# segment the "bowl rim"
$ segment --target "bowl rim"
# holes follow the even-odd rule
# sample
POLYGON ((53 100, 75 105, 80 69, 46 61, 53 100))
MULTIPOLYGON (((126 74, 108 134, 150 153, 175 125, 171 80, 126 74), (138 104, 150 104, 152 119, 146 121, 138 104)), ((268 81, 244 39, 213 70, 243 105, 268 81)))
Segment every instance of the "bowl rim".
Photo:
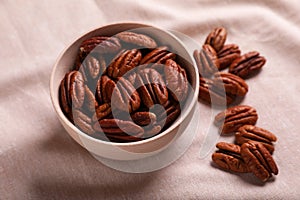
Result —
POLYGON ((181 124, 194 108, 194 106, 198 98, 199 88, 198 90, 199 84, 198 69, 194 60, 192 56, 188 51, 188 49, 184 43, 177 37, 172 33, 160 27, 142 23, 132 22, 116 22, 92 29, 84 33, 77 37, 73 40, 61 51, 52 68, 49 84, 50 88, 50 93, 52 105, 55 111, 59 118, 65 122, 72 130, 76 132, 79 136, 97 143, 108 145, 123 147, 133 146, 148 143, 154 140, 156 140, 171 132, 181 124), (141 26, 138 28, 142 28, 149 27, 154 28, 157 30, 164 32, 177 41, 184 49, 189 56, 192 63, 191 63, 193 67, 196 74, 195 79, 195 89, 193 93, 191 102, 186 108, 185 112, 180 114, 178 120, 165 130, 161 133, 149 138, 143 140, 123 143, 114 142, 101 140, 93 137, 85 133, 79 129, 72 123, 70 122, 64 114, 59 104, 60 103, 56 104, 54 98, 55 98, 54 79, 55 73, 58 67, 58 64, 67 51, 67 50, 71 48, 73 44, 87 35, 100 29, 112 27, 120 25, 124 25, 141 26))

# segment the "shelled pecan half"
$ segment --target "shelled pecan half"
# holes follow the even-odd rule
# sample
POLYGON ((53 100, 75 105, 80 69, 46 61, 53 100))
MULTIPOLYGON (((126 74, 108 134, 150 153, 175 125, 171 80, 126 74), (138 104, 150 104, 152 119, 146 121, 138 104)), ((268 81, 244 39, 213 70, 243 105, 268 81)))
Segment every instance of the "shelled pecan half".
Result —
POLYGON ((84 60, 82 64, 78 67, 78 70, 82 73, 83 77, 86 82, 92 82, 93 85, 94 81, 95 80, 96 80, 103 74, 106 69, 106 63, 105 58, 101 55, 94 56, 90 55, 88 55, 84 60))
POLYGON ((95 132, 92 126, 92 122, 91 118, 87 115, 85 114, 81 111, 77 109, 74 109, 73 112, 73 117, 75 126, 79 127, 79 129, 86 133, 90 135, 94 134, 95 132))
POLYGON ((81 73, 77 71, 71 71, 65 75, 60 84, 59 90, 60 104, 64 113, 65 113, 68 118, 72 120, 72 108, 81 108, 84 102, 85 92, 85 90, 84 81, 81 73))
POLYGON ((165 64, 164 71, 166 81, 166 85, 174 99, 178 101, 183 102, 186 98, 188 93, 189 87, 186 73, 184 69, 173 60, 169 59, 168 59, 165 64))
POLYGON ((114 53, 118 52, 121 48, 121 45, 119 39, 115 37, 96 36, 83 41, 80 47, 80 51, 87 55, 92 51, 94 52, 103 54, 104 53, 114 53))
POLYGON ((266 59, 262 56, 260 56, 259 52, 255 51, 251 51, 253 52, 249 52, 234 60, 229 67, 229 72, 234 74, 243 78, 246 78, 257 73, 263 66, 266 62, 266 59))
POLYGON ((140 64, 140 63, 142 56, 140 50, 136 49, 133 49, 129 50, 124 50, 116 56, 110 64, 107 69, 107 74, 112 78, 116 78, 121 77, 127 72, 133 69, 140 64))
POLYGON ((117 119, 103 119, 94 123, 93 127, 96 132, 98 132, 98 134, 105 133, 105 134, 109 139, 120 141, 134 141, 141 140, 144 133, 144 129, 141 127, 130 121, 128 121, 117 119))
POLYGON ((241 78, 233 74, 225 72, 219 72, 214 74, 213 83, 213 88, 216 89, 221 89, 225 90, 226 94, 229 95, 234 96, 238 96, 242 97, 246 95, 248 91, 248 86, 245 81, 241 78))
POLYGON ((266 148, 261 143, 252 141, 248 141, 250 142, 244 143, 241 147, 241 155, 243 159, 247 165, 250 171, 252 171, 254 175, 262 181, 264 182, 268 180, 273 175, 271 174, 277 175, 278 173, 278 169, 276 164, 272 156, 266 148))
POLYGON ((167 46, 163 46, 156 48, 151 51, 143 57, 140 64, 142 65, 147 64, 163 64, 169 59, 175 59, 176 55, 173 53, 169 51, 167 46))
POLYGON ((241 156, 240 151, 240 146, 237 145, 224 142, 220 142, 215 145, 219 149, 214 153, 212 154, 212 158, 213 162, 219 166, 222 169, 235 172, 242 172, 240 173, 250 172, 247 166, 241 156))
POLYGON ((219 52, 222 48, 226 40, 227 34, 227 32, 225 28, 221 27, 217 27, 210 32, 205 41, 205 44, 208 44, 212 46, 216 51, 217 52, 219 52))
POLYGON ((154 113, 145 111, 140 111, 138 112, 134 112, 136 113, 131 114, 131 119, 132 117, 133 122, 140 126, 146 126, 150 124, 152 124, 156 122, 156 115, 154 113))
POLYGON ((201 77, 200 78, 199 97, 199 99, 203 101, 208 104, 213 104, 219 106, 223 106, 231 104, 234 100, 234 97, 230 96, 231 95, 226 95, 224 88, 223 91, 217 90, 214 89, 213 84, 213 80, 201 77))
POLYGON ((245 105, 239 105, 237 106, 231 107, 221 112, 215 116, 215 120, 214 122, 219 128, 219 132, 223 134, 229 134, 234 132, 238 130, 241 126, 246 125, 254 125, 256 122, 258 118, 257 112, 256 111, 253 107, 245 105))
POLYGON ((136 45, 141 47, 150 48, 155 48, 157 47, 157 43, 150 37, 144 34, 137 33, 128 31, 123 31, 125 32, 121 32, 115 35, 115 37, 119 38, 122 41, 127 43, 136 45))
POLYGON ((271 154, 272 154, 274 150, 274 146, 272 142, 276 142, 277 141, 277 137, 272 133, 271 132, 261 128, 251 125, 245 125, 241 127, 240 127, 236 133, 235 136, 235 140, 238 145, 241 145, 249 141, 255 141, 260 142, 264 145, 266 149, 268 149, 271 154))
POLYGON ((210 78, 211 76, 212 75, 218 71, 219 66, 219 62, 218 60, 216 51, 208 44, 205 44, 200 51, 196 50, 194 51, 193 55, 199 71, 200 76, 206 78, 210 78))
POLYGON ((150 68, 144 68, 146 69, 139 70, 131 79, 140 96, 144 105, 148 108, 152 107, 155 104, 164 104, 168 99, 168 93, 166 85, 163 79, 159 73, 155 70, 150 68))
POLYGON ((240 49, 239 49, 238 45, 234 44, 225 44, 220 50, 217 55, 218 56, 219 66, 219 70, 222 70, 230 66, 231 63, 236 59, 240 57, 241 53, 240 49))

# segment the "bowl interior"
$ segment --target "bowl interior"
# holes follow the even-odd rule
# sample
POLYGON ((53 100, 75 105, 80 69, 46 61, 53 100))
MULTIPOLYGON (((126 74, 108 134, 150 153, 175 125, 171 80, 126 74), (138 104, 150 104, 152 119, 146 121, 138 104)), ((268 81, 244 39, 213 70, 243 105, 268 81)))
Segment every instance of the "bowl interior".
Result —
POLYGON ((79 38, 65 49, 58 59, 53 69, 50 82, 50 90, 52 102, 60 120, 64 125, 68 127, 67 131, 73 131, 83 137, 98 143, 108 144, 118 146, 127 146, 138 145, 150 142, 170 132, 180 125, 184 119, 191 111, 197 100, 199 83, 197 67, 195 67, 193 58, 188 53, 184 45, 175 36, 168 32, 152 26, 134 23, 123 23, 119 24, 114 24, 106 26, 93 30, 79 38), (110 142, 96 139, 82 132, 69 121, 64 115, 60 107, 58 93, 60 83, 66 73, 71 70, 75 60, 75 58, 81 43, 88 38, 99 35, 106 36, 113 36, 113 35, 126 30, 131 30, 135 32, 144 33, 154 38, 161 45, 165 45, 171 47, 172 51, 173 52, 181 56, 179 60, 180 65, 185 68, 187 73, 192 90, 189 93, 185 105, 182 109, 181 115, 177 119, 170 127, 161 133, 153 137, 136 142, 120 143, 110 142))

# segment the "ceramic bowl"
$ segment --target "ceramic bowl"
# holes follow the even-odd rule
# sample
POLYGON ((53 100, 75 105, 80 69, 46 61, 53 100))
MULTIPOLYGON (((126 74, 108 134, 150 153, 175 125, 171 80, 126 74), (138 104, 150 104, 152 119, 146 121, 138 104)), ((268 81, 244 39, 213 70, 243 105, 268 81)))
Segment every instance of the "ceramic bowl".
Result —
POLYGON ((131 23, 119 23, 115 24, 112 24, 95 29, 81 36, 69 45, 61 54, 57 60, 53 68, 50 81, 50 93, 53 106, 57 114, 59 120, 69 135, 79 144, 93 154, 102 157, 117 160, 133 160, 147 157, 158 153, 166 148, 179 137, 188 125, 191 120, 198 97, 199 85, 198 69, 195 66, 193 58, 188 52, 184 44, 175 36, 166 30, 145 24, 131 23), (149 35, 159 42, 159 43, 170 46, 173 51, 185 59, 180 60, 180 65, 184 67, 187 73, 192 90, 188 94, 186 102, 182 109, 181 115, 177 119, 168 129, 153 137, 139 141, 126 143, 120 143, 105 141, 91 137, 80 130, 69 121, 65 116, 60 107, 58 94, 60 83, 64 76, 72 67, 81 42, 93 36, 101 35, 111 36, 126 30, 132 30, 149 35))

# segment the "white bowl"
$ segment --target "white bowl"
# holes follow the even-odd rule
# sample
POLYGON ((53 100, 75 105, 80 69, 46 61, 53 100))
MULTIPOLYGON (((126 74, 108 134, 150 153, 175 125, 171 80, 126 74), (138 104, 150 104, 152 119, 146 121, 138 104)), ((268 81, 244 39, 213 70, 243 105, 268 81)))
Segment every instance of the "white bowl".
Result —
POLYGON ((74 140, 93 154, 101 157, 118 160, 130 160, 144 158, 158 153, 169 146, 174 140, 180 136, 191 120, 198 97, 199 87, 199 82, 198 71, 193 58, 188 52, 184 44, 179 39, 169 32, 156 27, 144 24, 132 23, 120 23, 109 25, 90 31, 77 39, 63 51, 57 60, 53 68, 50 81, 50 94, 54 108, 61 123, 67 132, 74 140), (167 129, 161 133, 153 137, 141 141, 125 143, 119 143, 104 141, 94 138, 86 134, 73 125, 65 116, 60 107, 58 94, 60 83, 64 76, 72 67, 81 42, 93 36, 100 35, 112 35, 129 29, 137 29, 140 31, 150 35, 163 44, 167 44, 176 53, 181 56, 186 60, 181 60, 182 64, 186 70, 193 91, 188 94, 187 100, 181 114, 173 124, 167 129))

